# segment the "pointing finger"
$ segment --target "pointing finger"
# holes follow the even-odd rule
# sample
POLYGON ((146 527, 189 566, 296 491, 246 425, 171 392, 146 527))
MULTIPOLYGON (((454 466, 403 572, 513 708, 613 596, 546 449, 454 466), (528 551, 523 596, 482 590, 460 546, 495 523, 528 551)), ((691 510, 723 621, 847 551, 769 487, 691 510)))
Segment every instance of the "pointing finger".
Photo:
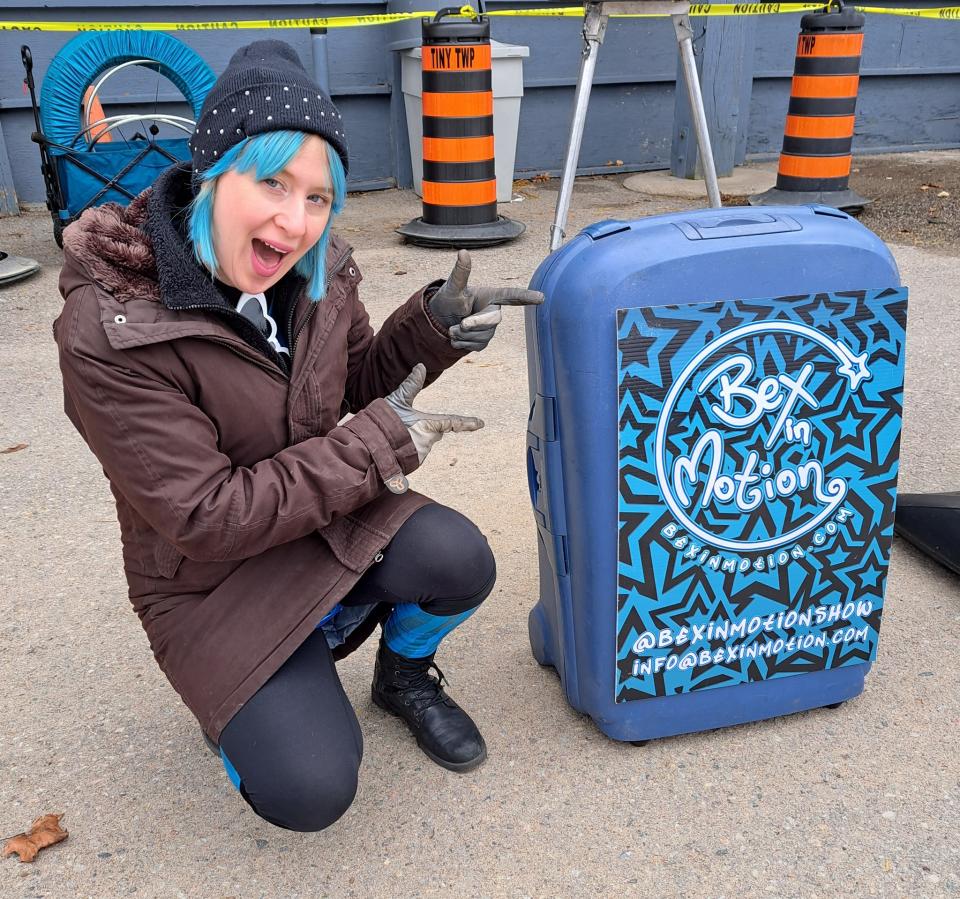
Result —
POLYGON ((449 414, 433 413, 417 413, 422 416, 417 422, 416 427, 420 428, 425 432, 440 434, 454 432, 473 431, 482 428, 484 424, 480 418, 449 414))
POLYGON ((474 305, 474 313, 490 305, 522 306, 539 305, 544 302, 544 294, 539 291, 516 288, 487 288, 477 290, 477 301, 474 305))
POLYGON ((467 432, 479 430, 484 426, 484 422, 478 418, 465 416, 453 415, 449 417, 451 432, 467 432))

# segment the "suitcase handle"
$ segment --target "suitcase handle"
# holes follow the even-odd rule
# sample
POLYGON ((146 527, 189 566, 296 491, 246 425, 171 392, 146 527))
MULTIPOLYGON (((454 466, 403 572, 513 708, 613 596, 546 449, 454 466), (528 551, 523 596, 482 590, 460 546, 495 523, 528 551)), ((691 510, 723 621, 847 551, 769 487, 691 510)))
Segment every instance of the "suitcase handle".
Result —
POLYGON ((700 219, 679 222, 675 223, 688 239, 695 240, 740 237, 796 231, 802 230, 802 226, 790 216, 780 213, 762 213, 755 211, 750 211, 739 214, 728 212, 715 216, 705 216, 700 219))

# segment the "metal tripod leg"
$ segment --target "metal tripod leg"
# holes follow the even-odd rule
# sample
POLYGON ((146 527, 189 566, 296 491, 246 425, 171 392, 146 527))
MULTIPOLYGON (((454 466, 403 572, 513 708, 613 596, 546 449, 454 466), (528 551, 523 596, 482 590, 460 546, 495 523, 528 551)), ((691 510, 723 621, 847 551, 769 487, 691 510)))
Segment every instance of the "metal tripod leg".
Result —
POLYGON ((576 90, 573 118, 564 163, 554 222, 550 231, 550 252, 558 249, 563 242, 584 128, 587 109, 600 45, 603 41, 608 19, 602 10, 603 3, 587 1, 586 5, 583 37, 585 42, 576 90))
POLYGON ((641 5, 646 12, 671 16, 677 36, 691 106, 701 162, 711 206, 720 207, 721 203, 716 173, 692 45, 692 31, 689 24, 689 2, 682 0, 646 0, 642 3, 612 0, 586 0, 583 34, 584 47, 576 90, 573 118, 563 168, 554 221, 550 230, 550 252, 558 249, 563 243, 583 134, 587 109, 600 46, 603 42, 609 14, 620 12, 636 12, 641 5))
POLYGON ((671 16, 678 41, 684 76, 687 88, 699 153, 700 163, 702 167, 710 205, 715 208, 720 208, 722 204, 701 89, 693 49, 693 34, 687 13, 671 16))

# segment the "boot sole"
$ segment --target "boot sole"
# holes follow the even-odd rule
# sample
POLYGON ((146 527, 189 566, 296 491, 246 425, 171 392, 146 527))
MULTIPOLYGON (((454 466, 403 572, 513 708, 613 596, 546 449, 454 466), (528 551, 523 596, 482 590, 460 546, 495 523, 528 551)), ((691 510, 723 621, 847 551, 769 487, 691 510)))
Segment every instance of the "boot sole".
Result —
MULTIPOLYGON (((480 754, 473 759, 458 763, 440 758, 425 747, 411 729, 410 734, 414 735, 418 746, 424 754, 438 765, 448 770, 459 773, 465 773, 481 765, 487 759, 487 752, 485 744, 480 754)), ((410 729, 409 725, 403 717, 381 700, 375 692, 371 690, 371 697, 374 704, 383 710, 402 721, 410 729)))

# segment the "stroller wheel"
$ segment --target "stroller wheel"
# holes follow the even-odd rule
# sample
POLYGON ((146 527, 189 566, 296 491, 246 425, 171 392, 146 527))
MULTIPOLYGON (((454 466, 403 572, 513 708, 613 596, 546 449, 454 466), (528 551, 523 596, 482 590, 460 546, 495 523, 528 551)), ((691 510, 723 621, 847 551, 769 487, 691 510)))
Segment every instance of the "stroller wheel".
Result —
POLYGON ((62 249, 63 247, 63 238, 64 222, 56 215, 53 220, 53 232, 55 241, 58 247, 62 249))

